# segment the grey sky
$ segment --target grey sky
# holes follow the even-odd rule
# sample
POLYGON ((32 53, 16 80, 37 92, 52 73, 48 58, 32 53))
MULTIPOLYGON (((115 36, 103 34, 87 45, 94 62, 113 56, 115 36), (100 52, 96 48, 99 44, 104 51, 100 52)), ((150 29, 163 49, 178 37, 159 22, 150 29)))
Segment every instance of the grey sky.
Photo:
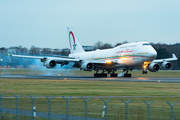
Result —
POLYGON ((130 42, 145 40, 149 42, 159 43, 157 42, 172 44, 180 41, 180 0, 105 0, 107 1, 101 0, 0 0, 0 40, 1 42, 0 47, 4 47, 17 46, 21 45, 29 48, 33 45, 37 47, 62 48, 69 48, 67 32, 67 26, 72 26, 76 33, 82 45, 93 45, 96 41, 101 41, 104 43, 110 43, 114 45, 119 42, 122 42, 126 40, 130 42))

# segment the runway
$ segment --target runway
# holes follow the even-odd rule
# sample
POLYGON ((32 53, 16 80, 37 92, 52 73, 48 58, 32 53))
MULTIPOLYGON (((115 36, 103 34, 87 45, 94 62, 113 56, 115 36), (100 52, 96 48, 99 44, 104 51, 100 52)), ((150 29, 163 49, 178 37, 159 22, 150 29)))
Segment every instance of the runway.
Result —
POLYGON ((96 81, 116 81, 133 82, 157 82, 174 83, 180 83, 180 78, 170 78, 154 77, 130 77, 132 78, 119 77, 111 78, 113 77, 101 78, 95 78, 92 76, 54 76, 38 75, 32 75, 16 74, 2 74, 1 76, 0 74, 0 78, 4 78, 19 79, 40 79, 57 80, 79 80, 96 81))

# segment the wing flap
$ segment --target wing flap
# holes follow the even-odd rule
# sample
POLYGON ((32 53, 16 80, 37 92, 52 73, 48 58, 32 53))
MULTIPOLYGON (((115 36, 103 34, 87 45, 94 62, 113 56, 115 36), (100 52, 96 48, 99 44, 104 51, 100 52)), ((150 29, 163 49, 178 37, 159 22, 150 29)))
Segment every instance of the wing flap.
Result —
POLYGON ((8 56, 16 57, 25 58, 30 58, 39 59, 43 59, 47 57, 36 56, 32 56, 20 55, 14 55, 8 54, 8 56))
POLYGON ((64 61, 71 62, 79 62, 81 60, 77 59, 73 59, 63 58, 53 58, 49 57, 46 59, 52 59, 57 62, 66 62, 64 61))

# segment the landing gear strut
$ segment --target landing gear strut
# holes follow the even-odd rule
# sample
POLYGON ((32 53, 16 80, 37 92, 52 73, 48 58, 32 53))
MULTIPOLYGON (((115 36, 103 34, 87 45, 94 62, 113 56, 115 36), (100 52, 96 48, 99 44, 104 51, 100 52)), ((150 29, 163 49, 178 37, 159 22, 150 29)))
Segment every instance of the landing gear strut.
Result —
POLYGON ((98 71, 96 71, 96 74, 95 72, 94 77, 107 77, 107 73, 106 72, 105 74, 103 69, 102 73, 98 73, 98 71))
POLYGON ((118 75, 118 74, 113 72, 115 71, 114 69, 110 76, 113 77, 117 77, 118 75))
POLYGON ((131 77, 131 74, 128 74, 129 69, 128 71, 128 69, 124 70, 127 72, 124 74, 124 77, 131 77))

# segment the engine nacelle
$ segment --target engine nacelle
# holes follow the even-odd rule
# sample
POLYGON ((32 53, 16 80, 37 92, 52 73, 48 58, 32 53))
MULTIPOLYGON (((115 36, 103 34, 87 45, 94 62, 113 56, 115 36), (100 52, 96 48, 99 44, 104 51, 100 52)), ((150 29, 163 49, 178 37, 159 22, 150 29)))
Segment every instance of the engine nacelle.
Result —
POLYGON ((47 60, 44 65, 46 68, 54 68, 56 65, 57 64, 56 61, 52 60, 47 60))
POLYGON ((81 68, 85 71, 92 71, 94 69, 94 65, 95 64, 91 63, 86 62, 85 64, 84 62, 81 66, 81 68))
POLYGON ((156 72, 159 71, 160 67, 160 65, 156 63, 152 63, 148 66, 148 70, 152 72, 156 72))
POLYGON ((165 70, 171 70, 173 66, 172 63, 168 62, 164 62, 161 64, 161 68, 165 70))

